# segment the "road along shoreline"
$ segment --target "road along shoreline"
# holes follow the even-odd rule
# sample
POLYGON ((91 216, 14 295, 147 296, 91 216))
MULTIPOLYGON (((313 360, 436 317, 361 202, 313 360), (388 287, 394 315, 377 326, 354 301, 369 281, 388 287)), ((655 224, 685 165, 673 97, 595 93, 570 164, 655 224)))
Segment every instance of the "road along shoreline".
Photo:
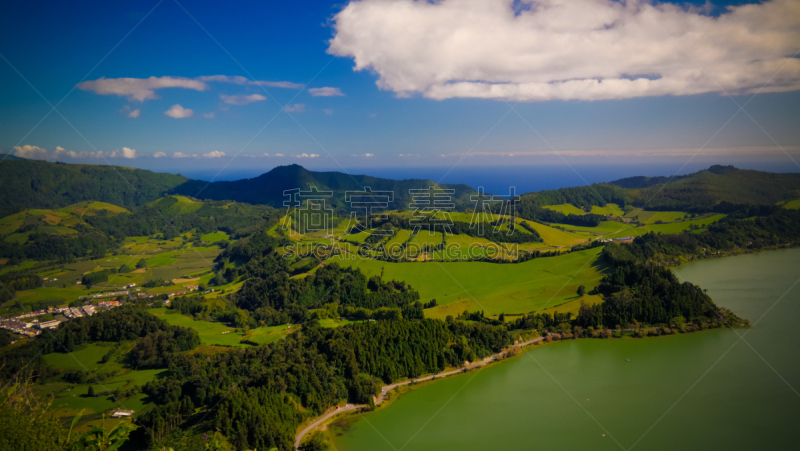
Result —
MULTIPOLYGON (((542 341, 545 337, 540 336, 524 342, 514 344, 511 348, 507 348, 500 352, 487 357, 480 361, 467 364, 461 368, 407 380, 387 385, 382 388, 380 394, 372 398, 376 406, 384 401, 389 391, 401 386, 408 385, 412 383, 423 382, 462 373, 477 368, 484 366, 507 356, 511 349, 517 349, 542 341)), ((342 413, 347 412, 355 411, 368 408, 367 404, 346 404, 345 406, 333 408, 317 418, 309 425, 300 431, 296 436, 294 445, 295 449, 299 449, 302 439, 309 433, 331 418, 342 413)))

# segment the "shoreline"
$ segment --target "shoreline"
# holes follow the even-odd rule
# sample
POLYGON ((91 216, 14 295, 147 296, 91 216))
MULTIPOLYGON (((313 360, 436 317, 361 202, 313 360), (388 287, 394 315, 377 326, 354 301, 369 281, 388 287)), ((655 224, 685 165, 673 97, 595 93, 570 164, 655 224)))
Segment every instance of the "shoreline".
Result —
MULTIPOLYGON (((383 386, 379 395, 373 397, 374 403, 376 407, 383 403, 390 391, 400 387, 418 383, 431 381, 438 379, 465 373, 505 359, 512 350, 518 350, 545 340, 546 337, 540 336, 524 342, 515 344, 495 354, 489 356, 477 362, 473 362, 463 367, 429 375, 402 381, 383 386)), ((356 411, 361 411, 369 407, 367 404, 347 404, 344 406, 330 409, 322 415, 314 419, 314 421, 299 432, 295 438, 294 448, 297 450, 305 436, 327 421, 341 413, 356 411)), ((512 357, 518 355, 516 351, 512 357)))
MULTIPOLYGON (((517 343, 499 352, 467 366, 434 374, 406 380, 383 386, 379 395, 373 397, 376 410, 381 404, 385 408, 398 398, 386 400, 389 392, 398 388, 425 382, 433 382, 439 379, 464 374, 476 369, 482 369, 510 358, 517 357, 531 350, 526 348, 535 345, 544 345, 556 342, 583 339, 618 340, 623 339, 640 339, 657 338, 690 334, 700 332, 726 329, 726 327, 713 328, 694 330, 678 331, 661 335, 646 335, 642 337, 628 336, 624 335, 620 337, 611 336, 606 338, 598 337, 569 338, 565 339, 559 338, 553 339, 554 333, 549 333, 545 336, 540 336, 521 343, 517 343), (389 404, 382 404, 385 400, 389 404), (514 350, 512 355, 508 354, 514 350)), ((344 406, 330 409, 323 414, 317 417, 307 426, 298 432, 295 439, 294 449, 298 450, 303 438, 310 433, 329 422, 342 413, 361 413, 370 406, 366 404, 348 404, 344 406)), ((614 332, 633 332, 637 329, 613 329, 614 332)), ((639 330, 659 329, 655 328, 643 328, 639 330)))

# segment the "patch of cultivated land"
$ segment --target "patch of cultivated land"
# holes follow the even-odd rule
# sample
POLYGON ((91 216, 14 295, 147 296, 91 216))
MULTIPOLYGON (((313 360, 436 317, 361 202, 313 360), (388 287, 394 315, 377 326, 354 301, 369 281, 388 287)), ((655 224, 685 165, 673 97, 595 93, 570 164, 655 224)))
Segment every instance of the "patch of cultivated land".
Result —
POLYGON ((483 309, 489 315, 504 313, 526 313, 548 306, 559 305, 574 299, 578 286, 583 284, 588 291, 597 284, 602 276, 603 267, 598 257, 602 248, 595 248, 556 257, 544 257, 517 264, 499 264, 483 262, 454 262, 394 263, 340 256, 332 258, 328 261, 359 268, 368 276, 383 274, 383 280, 403 280, 419 291, 423 303, 435 298, 440 306, 467 299, 474 299, 473 310, 483 309))

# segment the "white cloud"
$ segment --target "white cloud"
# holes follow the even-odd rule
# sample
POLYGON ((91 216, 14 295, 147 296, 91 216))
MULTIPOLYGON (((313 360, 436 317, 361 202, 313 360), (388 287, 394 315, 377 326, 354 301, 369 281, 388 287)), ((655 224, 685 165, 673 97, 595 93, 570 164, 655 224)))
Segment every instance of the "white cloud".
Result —
POLYGON ((223 102, 227 104, 234 105, 246 105, 254 102, 267 100, 265 96, 258 94, 253 94, 251 95, 221 95, 220 97, 223 102))
POLYGON ((273 87, 291 89, 300 89, 305 85, 286 81, 274 81, 250 80, 245 77, 239 76, 213 75, 215 76, 204 76, 198 77, 198 80, 206 82, 216 82, 229 83, 241 85, 247 84, 248 85, 273 87))
MULTIPOLYGON (((315 158, 319 157, 319 154, 313 154, 301 153, 303 154, 295 155, 296 158, 315 158)), ((280 156, 282 156, 281 154, 280 156)))
POLYGON ((158 98, 155 92, 156 89, 169 88, 180 88, 202 91, 209 88, 203 81, 180 77, 167 77, 131 78, 119 78, 109 79, 102 77, 96 80, 85 81, 77 85, 79 89, 87 91, 92 91, 98 94, 105 95, 115 95, 127 97, 131 101, 136 100, 141 101, 158 98))
POLYGON ((297 103, 299 104, 290 105, 286 105, 284 108, 285 111, 290 112, 296 112, 301 113, 305 111, 305 104, 301 104, 297 103))
POLYGON ((278 157, 284 157, 285 155, 281 153, 276 153, 275 156, 278 157))
POLYGON ((323 109, 323 112, 327 115, 332 115, 333 113, 333 109, 323 109))
POLYGON ((365 152, 364 157, 369 157, 367 158, 374 156, 374 154, 370 153, 366 153, 365 152))
POLYGON ((60 146, 56 146, 55 150, 52 152, 37 146, 25 145, 14 147, 14 155, 24 158, 46 160, 55 160, 66 157, 77 159, 110 158, 125 158, 130 159, 137 158, 138 154, 136 150, 124 146, 122 150, 106 151, 78 151, 68 150, 60 146))
POLYGON ((212 75, 214 76, 204 76, 198 77, 198 80, 205 82, 215 82, 230 83, 242 85, 248 82, 248 78, 241 76, 212 75))
POLYGON ((121 152, 121 156, 125 158, 130 159, 137 158, 138 155, 136 150, 127 147, 123 147, 121 152))
POLYGON ((164 114, 170 117, 178 119, 191 117, 193 114, 193 110, 184 108, 180 104, 175 104, 168 110, 164 114))
POLYGON ((154 159, 155 158, 161 158, 166 156, 166 153, 162 152, 157 152, 153 154, 154 159))
POLYGON ((386 4, 385 0, 352 1, 334 17, 335 35, 327 52, 354 58, 356 70, 371 70, 378 74, 377 86, 404 96, 416 93, 437 100, 462 97, 534 101, 561 99, 597 100, 670 95, 689 95, 710 92, 750 93, 765 85, 762 93, 800 90, 800 59, 792 57, 800 40, 800 3, 795 0, 773 0, 762 3, 728 7, 718 18, 706 15, 701 9, 641 1, 616 2, 609 0, 540 0, 527 10, 517 8, 512 0, 442 0, 435 2, 400 0, 386 4))
POLYGON ((323 87, 319 88, 311 88, 307 90, 312 96, 317 97, 343 96, 344 96, 340 88, 330 87, 323 87))
POLYGON ((264 158, 265 157, 269 157, 269 153, 263 153, 264 158))
POLYGON ((129 118, 138 118, 140 115, 140 109, 134 109, 136 110, 132 110, 128 115, 129 118))
POLYGON ((191 155, 180 152, 174 152, 173 154, 173 158, 189 158, 193 156, 191 155))
POLYGON ((44 149, 37 146, 27 145, 21 146, 14 146, 14 155, 18 157, 29 159, 45 159, 48 155, 48 151, 44 149))
POLYGON ((223 152, 215 150, 215 151, 210 152, 202 155, 205 158, 220 158, 225 156, 226 154, 223 152))
POLYGON ((215 116, 216 115, 212 112, 210 112, 203 114, 204 119, 205 118, 214 118, 215 116))
POLYGON ((290 89, 300 89, 305 86, 302 84, 284 81, 263 81, 255 80, 257 81, 252 81, 247 84, 259 86, 264 86, 281 88, 290 89))

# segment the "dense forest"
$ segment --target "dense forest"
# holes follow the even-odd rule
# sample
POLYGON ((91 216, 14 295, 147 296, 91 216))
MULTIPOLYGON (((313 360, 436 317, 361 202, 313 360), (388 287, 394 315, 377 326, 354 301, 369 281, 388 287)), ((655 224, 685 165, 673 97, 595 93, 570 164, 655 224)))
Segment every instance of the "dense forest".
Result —
MULTIPOLYGON (((140 439, 164 446, 179 440, 184 431, 169 428, 173 412, 180 412, 187 398, 192 405, 213 408, 212 423, 240 449, 292 449, 295 430, 306 415, 317 415, 342 399, 355 403, 369 404, 383 383, 440 371, 446 367, 458 366, 467 360, 475 360, 496 352, 510 344, 510 337, 503 327, 430 320, 384 320, 373 322, 364 322, 332 329, 323 329, 314 321, 306 323, 301 330, 276 343, 242 350, 235 350, 210 356, 192 355, 173 360, 170 366, 170 377, 146 384, 144 391, 161 407, 138 419, 144 426, 140 439), (305 414, 298 412, 297 403, 310 411, 305 414)), ((180 426, 184 430, 200 419, 184 415, 180 426)))

